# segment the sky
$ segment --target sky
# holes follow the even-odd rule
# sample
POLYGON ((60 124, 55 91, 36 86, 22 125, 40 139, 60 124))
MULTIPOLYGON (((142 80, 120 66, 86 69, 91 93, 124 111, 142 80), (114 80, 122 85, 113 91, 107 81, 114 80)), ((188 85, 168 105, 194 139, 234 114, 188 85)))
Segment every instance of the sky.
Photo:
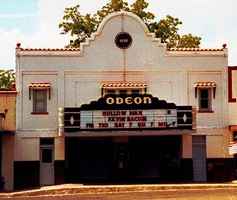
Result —
MULTIPOLYGON (((23 48, 63 48, 70 40, 69 35, 62 35, 58 25, 63 16, 64 8, 80 4, 80 10, 82 14, 89 13, 94 13, 100 8, 108 2, 108 0, 0 0, 0 68, 9 69, 15 69, 15 51, 16 43, 20 42, 23 48)), ((221 48, 226 42, 229 53, 229 66, 237 66, 237 11, 236 13, 237 4, 237 0, 177 0, 146 0, 149 4, 148 10, 154 13, 158 20, 169 14, 180 19, 184 23, 180 29, 181 34, 191 33, 202 37, 202 42, 201 47, 206 48, 221 48)), ((135 0, 128 0, 129 4, 135 0)))

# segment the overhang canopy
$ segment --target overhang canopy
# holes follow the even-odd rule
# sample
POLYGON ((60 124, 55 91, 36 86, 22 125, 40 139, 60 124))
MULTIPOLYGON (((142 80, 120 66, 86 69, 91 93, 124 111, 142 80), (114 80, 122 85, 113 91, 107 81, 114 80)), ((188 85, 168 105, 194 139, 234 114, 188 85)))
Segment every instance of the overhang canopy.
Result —
POLYGON ((105 89, 127 89, 132 88, 130 89, 139 88, 147 88, 147 84, 143 82, 105 82, 107 83, 102 83, 102 88, 105 89))
POLYGON ((216 87, 216 83, 212 81, 199 81, 201 82, 196 82, 194 85, 195 88, 212 88, 216 87))
POLYGON ((30 83, 29 86, 29 88, 34 89, 47 89, 51 87, 50 83, 30 83))

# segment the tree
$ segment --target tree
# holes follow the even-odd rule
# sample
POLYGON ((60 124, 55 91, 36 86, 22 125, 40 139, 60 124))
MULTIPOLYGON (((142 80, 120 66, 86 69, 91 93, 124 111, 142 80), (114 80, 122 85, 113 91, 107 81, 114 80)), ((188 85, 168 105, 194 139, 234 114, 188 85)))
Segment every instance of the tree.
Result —
POLYGON ((156 35, 156 37, 161 38, 161 42, 163 43, 167 43, 167 48, 176 47, 180 39, 180 35, 178 33, 179 28, 177 27, 183 23, 177 18, 175 18, 169 15, 167 15, 166 18, 162 19, 158 22, 151 23, 149 26, 150 31, 155 33, 156 35))
POLYGON ((69 45, 67 46, 70 47, 79 47, 80 43, 81 42, 85 41, 86 38, 90 37, 91 33, 95 32, 97 28, 98 24, 98 22, 95 17, 96 16, 91 16, 90 14, 86 14, 84 17, 79 11, 79 5, 76 5, 76 6, 68 8, 65 9, 63 19, 63 20, 58 27, 63 28, 63 32, 61 33, 65 34, 70 33, 71 37, 75 36, 77 37, 73 40, 71 40, 69 45))
POLYGON ((98 24, 103 20, 104 16, 105 17, 109 14, 115 12, 121 11, 122 10, 129 11, 128 3, 123 1, 124 0, 111 0, 111 1, 104 6, 103 6, 101 10, 98 10, 96 14, 94 16, 98 21, 97 20, 98 24))
POLYGON ((189 48, 194 48, 199 46, 200 45, 201 37, 196 36, 192 36, 192 34, 188 34, 186 35, 182 35, 178 42, 178 43, 177 47, 182 48, 184 47, 189 48))
POLYGON ((15 75, 14 70, 1 70, 0 68, 0 89, 7 89, 5 90, 11 89, 12 85, 15 81, 15 75))
POLYGON ((147 9, 149 5, 145 0, 136 0, 131 6, 131 7, 129 11, 132 12, 138 16, 145 22, 147 26, 151 23, 152 23, 155 17, 156 16, 152 13, 148 11, 145 11, 145 9, 147 9))
POLYGON ((161 38, 161 42, 167 43, 167 48, 178 47, 199 47, 201 41, 201 37, 195 36, 191 34, 181 35, 178 33, 179 27, 182 23, 179 19, 168 15, 163 19, 156 21, 154 14, 146 10, 150 4, 143 0, 136 0, 133 4, 129 6, 125 0, 111 0, 93 15, 90 14, 82 15, 79 11, 80 6, 78 5, 65 9, 63 18, 59 25, 62 30, 62 34, 70 34, 71 37, 74 37, 74 39, 70 40, 70 44, 66 47, 79 47, 81 42, 85 41, 93 32, 95 32, 103 18, 109 14, 114 12, 123 10, 132 12, 140 17, 144 22, 147 26, 150 31, 155 33, 156 37, 161 38))

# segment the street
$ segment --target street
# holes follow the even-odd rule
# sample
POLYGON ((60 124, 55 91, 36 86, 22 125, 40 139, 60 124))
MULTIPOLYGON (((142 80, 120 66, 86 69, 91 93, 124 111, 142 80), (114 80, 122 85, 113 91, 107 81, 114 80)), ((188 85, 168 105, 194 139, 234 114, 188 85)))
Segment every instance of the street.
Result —
POLYGON ((83 194, 65 195, 61 195, 49 196, 27 197, 19 197, 5 198, 1 198, 1 200, 7 199, 24 200, 28 199, 29 200, 85 200, 128 200, 132 199, 141 200, 193 200, 237 200, 237 190, 235 189, 206 189, 204 190, 180 190, 160 191, 140 192, 136 192, 105 194, 83 194))

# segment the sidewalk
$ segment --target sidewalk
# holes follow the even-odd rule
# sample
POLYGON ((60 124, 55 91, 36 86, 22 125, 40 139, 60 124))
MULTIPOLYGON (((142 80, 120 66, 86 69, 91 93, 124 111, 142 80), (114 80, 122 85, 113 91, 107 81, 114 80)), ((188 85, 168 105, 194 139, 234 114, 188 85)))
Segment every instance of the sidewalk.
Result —
POLYGON ((0 198, 19 197, 28 197, 48 195, 56 195, 79 194, 87 194, 110 193, 115 193, 136 192, 157 191, 180 190, 199 190, 222 189, 237 189, 237 182, 231 182, 233 183, 215 184, 159 184, 150 184, 128 185, 93 185, 87 186, 89 185, 75 184, 66 184, 51 186, 47 186, 36 189, 5 193, 0 193, 0 198))

